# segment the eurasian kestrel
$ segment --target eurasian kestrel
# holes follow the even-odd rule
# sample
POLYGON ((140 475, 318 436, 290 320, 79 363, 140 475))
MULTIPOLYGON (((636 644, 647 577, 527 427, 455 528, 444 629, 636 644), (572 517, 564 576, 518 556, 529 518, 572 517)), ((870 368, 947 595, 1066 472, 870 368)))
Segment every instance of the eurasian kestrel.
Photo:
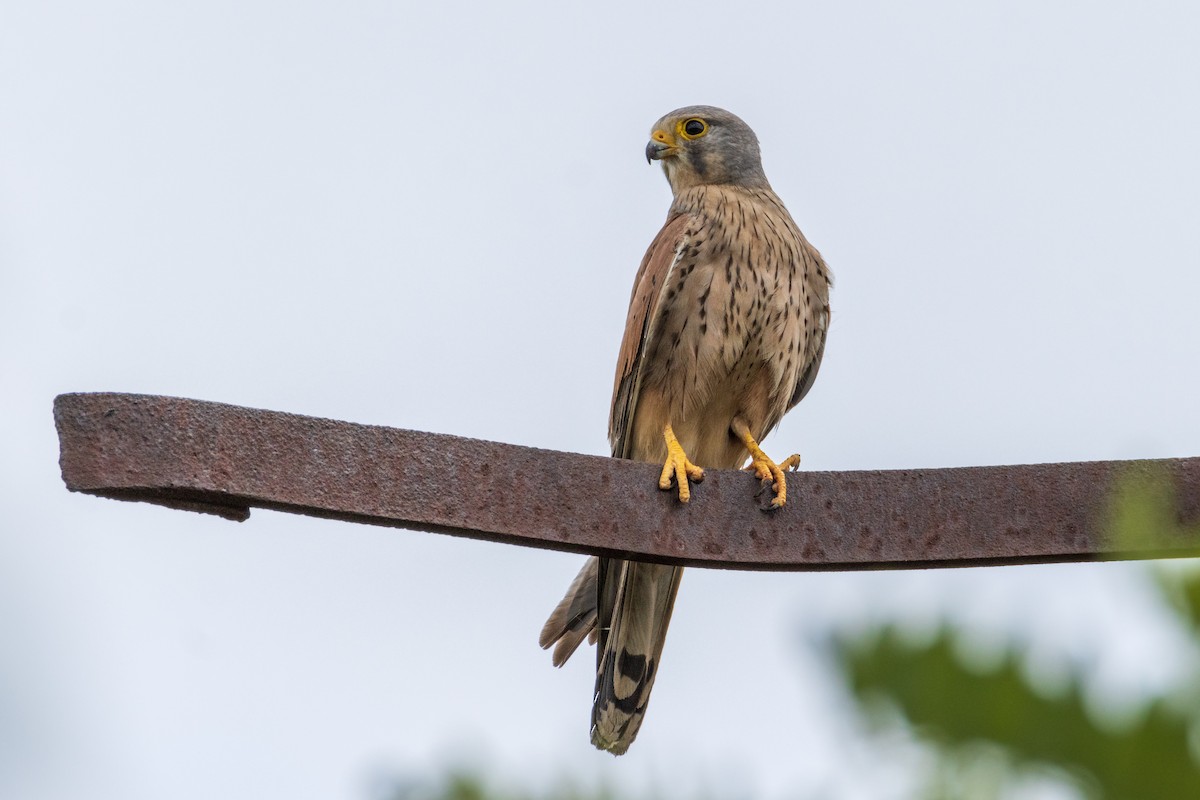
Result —
MULTIPOLYGON (((786 470, 798 464, 798 455, 777 464, 757 444, 811 388, 821 362, 829 319, 830 273, 818 251, 809 244, 764 176, 757 137, 739 117, 716 107, 694 106, 673 111, 655 123, 645 152, 648 160, 660 160, 674 196, 666 222, 649 247, 637 274, 617 368, 609 430, 612 456, 664 464, 659 484, 665 490, 676 484, 680 503, 690 501, 689 482, 703 479, 701 465, 735 469, 750 459, 749 469, 773 484, 775 508, 787 502, 786 470)), ((552 661, 560 667, 585 638, 599 642, 591 737, 595 747, 622 755, 636 737, 652 689, 682 570, 674 567, 607 558, 590 558, 540 632, 542 648, 555 644, 552 661)))

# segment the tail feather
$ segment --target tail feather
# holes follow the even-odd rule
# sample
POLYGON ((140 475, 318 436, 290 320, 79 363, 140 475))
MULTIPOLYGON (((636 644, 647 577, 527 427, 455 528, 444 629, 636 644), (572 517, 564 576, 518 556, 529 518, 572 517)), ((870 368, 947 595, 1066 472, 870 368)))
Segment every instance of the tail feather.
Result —
POLYGON ((574 652, 585 638, 595 644, 597 636, 598 566, 599 558, 593 557, 587 560, 560 602, 553 611, 543 627, 539 637, 539 644, 544 650, 555 644, 551 662, 557 667, 562 666, 574 652))
POLYGON ((538 640, 543 649, 553 646, 552 662, 561 667, 586 637, 592 643, 599 643, 591 735, 594 746, 617 755, 624 754, 635 738, 644 716, 657 671, 681 575, 681 568, 612 559, 589 558, 543 627, 538 640))
POLYGON ((638 733, 655 679, 682 572, 681 568, 604 558, 599 569, 600 602, 598 611, 599 631, 598 667, 591 733, 592 742, 598 748, 620 755, 626 751, 638 733))

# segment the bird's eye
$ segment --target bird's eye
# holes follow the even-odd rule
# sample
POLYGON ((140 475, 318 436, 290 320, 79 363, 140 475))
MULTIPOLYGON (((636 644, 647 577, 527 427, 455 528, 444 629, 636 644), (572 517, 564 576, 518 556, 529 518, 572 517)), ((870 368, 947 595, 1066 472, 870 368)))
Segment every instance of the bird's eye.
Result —
POLYGON ((709 126, 702 120, 697 118, 693 118, 684 122, 682 126, 682 131, 686 138, 696 138, 705 134, 709 126))

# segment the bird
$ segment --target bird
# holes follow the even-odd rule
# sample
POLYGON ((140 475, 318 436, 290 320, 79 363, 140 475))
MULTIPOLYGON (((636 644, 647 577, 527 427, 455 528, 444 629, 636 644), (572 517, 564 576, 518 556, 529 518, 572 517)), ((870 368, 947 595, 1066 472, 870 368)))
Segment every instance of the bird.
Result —
MULTIPOLYGON (((764 175, 757 135, 738 115, 716 107, 699 105, 675 109, 654 123, 645 152, 648 163, 659 161, 674 196, 665 223, 650 245, 636 275, 616 371, 609 423, 609 440, 613 457, 663 464, 658 488, 675 491, 679 503, 690 502, 693 484, 703 480, 704 466, 735 469, 746 464, 773 492, 768 510, 787 504, 786 472, 799 464, 799 455, 773 462, 758 444, 811 389, 822 360, 830 317, 831 273, 819 252, 807 241, 764 175)), ((590 557, 539 633, 541 648, 553 647, 552 664, 562 666, 585 638, 597 646, 597 670, 590 731, 593 746, 618 756, 626 752, 640 729, 658 667, 681 576, 682 568, 607 557, 590 557)))

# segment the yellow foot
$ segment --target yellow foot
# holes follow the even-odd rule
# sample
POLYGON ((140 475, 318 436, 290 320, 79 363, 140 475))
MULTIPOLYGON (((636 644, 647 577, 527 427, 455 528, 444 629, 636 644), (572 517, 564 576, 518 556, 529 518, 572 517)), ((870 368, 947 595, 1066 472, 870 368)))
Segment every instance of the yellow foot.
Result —
POLYGON ((779 508, 786 504, 787 498, 787 488, 785 472, 796 469, 800 462, 799 454, 793 454, 778 464, 769 458, 762 450, 746 428, 740 432, 741 437, 751 456, 752 461, 745 469, 754 473, 762 480, 771 480, 775 495, 771 503, 771 508, 779 508))
POLYGON ((703 481, 704 473, 703 469, 692 463, 687 457, 675 436, 670 424, 666 424, 664 433, 668 454, 660 476, 659 488, 663 490, 670 490, 673 478, 678 487, 678 497, 680 502, 687 503, 690 499, 690 490, 688 479, 697 482, 703 481))

